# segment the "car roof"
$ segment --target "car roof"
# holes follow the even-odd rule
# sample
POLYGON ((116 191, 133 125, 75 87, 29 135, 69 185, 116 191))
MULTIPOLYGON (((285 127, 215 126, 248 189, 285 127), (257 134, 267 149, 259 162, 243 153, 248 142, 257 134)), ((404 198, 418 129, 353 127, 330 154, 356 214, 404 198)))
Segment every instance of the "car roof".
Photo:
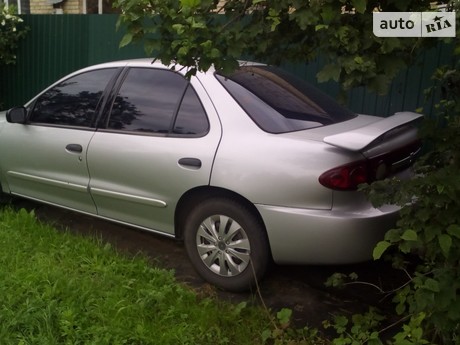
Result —
MULTIPOLYGON (((102 63, 90 66, 85 68, 78 71, 79 72, 87 71, 101 68, 120 67, 130 66, 141 67, 147 67, 166 68, 171 69, 173 68, 177 71, 184 71, 183 73, 185 74, 189 67, 185 67, 176 63, 172 62, 168 65, 163 64, 162 62, 153 58, 138 58, 136 59, 131 59, 115 61, 102 63)), ((251 61, 239 60, 239 66, 265 66, 265 64, 251 61)), ((211 66, 208 71, 212 73, 216 71, 213 66, 211 66)))
POLYGON ((158 61, 153 58, 141 58, 137 59, 132 59, 115 61, 102 63, 90 66, 79 71, 91 70, 103 68, 118 67, 132 66, 141 67, 149 67, 166 68, 170 68, 175 66, 176 70, 180 70, 183 69, 183 66, 172 63, 170 65, 166 65, 158 61))

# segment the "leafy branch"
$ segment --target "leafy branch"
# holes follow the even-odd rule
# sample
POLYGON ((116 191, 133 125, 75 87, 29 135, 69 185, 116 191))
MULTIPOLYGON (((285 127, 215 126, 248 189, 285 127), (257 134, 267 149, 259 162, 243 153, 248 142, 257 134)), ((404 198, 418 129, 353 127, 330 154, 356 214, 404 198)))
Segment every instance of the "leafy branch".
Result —
POLYGON ((223 3, 217 0, 116 0, 115 4, 122 12, 117 25, 126 27, 127 31, 120 44, 124 46, 133 42, 143 43, 147 56, 154 56, 167 64, 174 62, 191 68, 192 72, 206 70, 212 65, 225 73, 237 67, 237 60, 246 57, 259 61, 276 64, 283 62, 303 62, 320 58, 324 60, 324 66, 317 76, 319 81, 340 80, 340 86, 345 90, 364 85, 380 94, 387 92, 391 81, 401 69, 405 68, 416 58, 419 51, 434 44, 434 40, 426 40, 406 38, 382 38, 374 36, 372 30, 372 13, 377 7, 382 11, 416 11, 429 8, 430 0, 416 1, 339 0, 321 1, 277 0, 228 0, 223 3))

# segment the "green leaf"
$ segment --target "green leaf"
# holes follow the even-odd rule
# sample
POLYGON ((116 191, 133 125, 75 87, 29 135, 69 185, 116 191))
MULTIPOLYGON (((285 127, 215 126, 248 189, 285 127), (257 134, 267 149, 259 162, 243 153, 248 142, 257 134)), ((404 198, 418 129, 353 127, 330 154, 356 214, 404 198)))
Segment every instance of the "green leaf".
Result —
POLYGON ((400 303, 396 306, 395 310, 398 315, 402 315, 405 312, 406 308, 405 304, 404 303, 400 303))
POLYGON ((396 242, 400 240, 400 235, 398 230, 396 229, 392 229, 388 231, 387 231, 385 235, 385 240, 391 242, 396 242))
POLYGON ((184 57, 188 55, 189 51, 190 50, 186 47, 183 46, 178 49, 177 54, 180 57, 184 57))
POLYGON ((445 257, 448 257, 449 253, 452 243, 452 239, 449 235, 445 234, 441 234, 438 238, 439 244, 441 248, 442 252, 445 257))
POLYGON ((201 4, 201 0, 180 0, 182 7, 186 7, 190 8, 192 7, 196 7, 201 4))
POLYGON ((439 286, 439 282, 431 278, 428 278, 425 282, 423 286, 423 288, 424 288, 430 291, 435 292, 439 292, 440 290, 439 286))
POLYGON ((381 345, 383 344, 379 337, 379 333, 377 332, 373 332, 370 336, 367 342, 367 345, 381 345))
POLYGON ((155 50, 159 49, 160 47, 160 43, 156 40, 146 39, 144 45, 144 50, 147 56, 151 56, 155 50))
POLYGON ((182 24, 173 24, 172 27, 177 33, 179 35, 183 34, 185 31, 185 26, 182 24))
POLYGON ((277 318, 280 323, 280 324, 285 325, 289 324, 290 319, 292 315, 292 310, 287 308, 282 308, 277 314, 277 318))
POLYGON ((235 306, 233 312, 232 310, 232 314, 236 317, 239 316, 237 317, 241 316, 241 312, 247 307, 247 302, 243 301, 244 302, 241 302, 237 305, 235 306))
POLYGON ((451 224, 447 229, 447 233, 452 236, 457 238, 460 239, 460 225, 455 224, 451 224))
POLYGON ((216 48, 212 48, 212 49, 209 55, 210 58, 219 58, 221 55, 220 51, 216 48))
POLYGON ((261 336, 262 338, 262 342, 265 344, 269 338, 270 339, 272 336, 272 334, 270 329, 266 329, 262 332, 261 336))
POLYGON ((341 327, 346 327, 349 321, 347 317, 340 315, 338 316, 336 316, 334 320, 335 320, 336 326, 341 327))
POLYGON ((329 27, 329 25, 321 24, 319 24, 315 26, 315 31, 319 31, 324 29, 328 29, 329 27))
POLYGON ((336 7, 332 6, 325 6, 322 8, 321 15, 321 16, 325 24, 330 24, 334 19, 335 18, 341 15, 340 13, 340 9, 339 12, 336 7))
POLYGON ((206 25, 202 21, 198 21, 194 20, 192 22, 192 28, 197 29, 206 29, 206 25))
POLYGON ((413 230, 407 230, 402 234, 401 239, 408 241, 416 241, 418 240, 418 236, 416 232, 413 230))
POLYGON ((364 62, 363 58, 360 56, 355 56, 357 57, 353 57, 355 58, 353 59, 355 63, 359 64, 363 64, 364 62))
POLYGON ((379 241, 373 251, 373 256, 374 260, 376 260, 380 259, 383 254, 386 250, 387 248, 391 246, 391 243, 390 243, 386 241, 379 241))
POLYGON ((317 73, 317 78, 319 82, 323 82, 327 81, 331 79, 337 82, 338 82, 340 75, 341 71, 341 67, 337 64, 326 64, 321 71, 317 73))
POLYGON ((353 7, 355 8, 356 12, 360 13, 364 13, 366 9, 367 0, 352 0, 353 7))
MULTIPOLYGON (((402 47, 401 38, 393 37, 389 37, 384 40, 379 48, 379 52, 383 53, 385 54, 390 53, 395 50, 402 47)), ((391 62, 395 61, 394 60, 394 56, 383 56, 382 58, 391 62)))
POLYGON ((132 42, 132 39, 133 37, 131 33, 126 33, 123 37, 119 45, 120 49, 121 48, 127 45, 132 42))

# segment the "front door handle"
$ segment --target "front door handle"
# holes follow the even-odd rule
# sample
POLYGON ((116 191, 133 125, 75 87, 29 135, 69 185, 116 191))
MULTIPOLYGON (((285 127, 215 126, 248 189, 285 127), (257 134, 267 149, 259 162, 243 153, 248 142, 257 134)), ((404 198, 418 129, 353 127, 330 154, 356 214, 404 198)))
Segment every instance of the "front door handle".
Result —
POLYGON ((83 149, 83 147, 79 144, 68 144, 66 147, 66 151, 70 152, 71 153, 82 153, 83 149))
POLYGON ((202 164, 201 160, 196 158, 182 158, 178 160, 179 165, 189 168, 196 169, 197 169, 201 168, 202 164))

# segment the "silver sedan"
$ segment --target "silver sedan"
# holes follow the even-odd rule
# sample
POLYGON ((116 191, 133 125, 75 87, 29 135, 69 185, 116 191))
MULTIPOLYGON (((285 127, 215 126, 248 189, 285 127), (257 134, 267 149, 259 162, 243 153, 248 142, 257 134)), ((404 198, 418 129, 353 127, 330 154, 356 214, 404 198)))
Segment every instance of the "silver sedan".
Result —
POLYGON ((388 177, 407 175, 420 145, 414 123, 422 116, 406 111, 386 118, 354 114, 306 83, 278 69, 260 64, 243 62, 236 72, 224 75, 211 70, 185 79, 186 69, 153 63, 149 60, 130 60, 97 65, 72 73, 44 90, 24 106, 0 113, 0 193, 32 199, 183 240, 191 262, 203 278, 221 288, 237 291, 249 288, 264 275, 271 261, 281 264, 341 264, 370 260, 373 247, 397 219, 398 209, 392 205, 376 209, 357 190, 357 185, 388 177))

